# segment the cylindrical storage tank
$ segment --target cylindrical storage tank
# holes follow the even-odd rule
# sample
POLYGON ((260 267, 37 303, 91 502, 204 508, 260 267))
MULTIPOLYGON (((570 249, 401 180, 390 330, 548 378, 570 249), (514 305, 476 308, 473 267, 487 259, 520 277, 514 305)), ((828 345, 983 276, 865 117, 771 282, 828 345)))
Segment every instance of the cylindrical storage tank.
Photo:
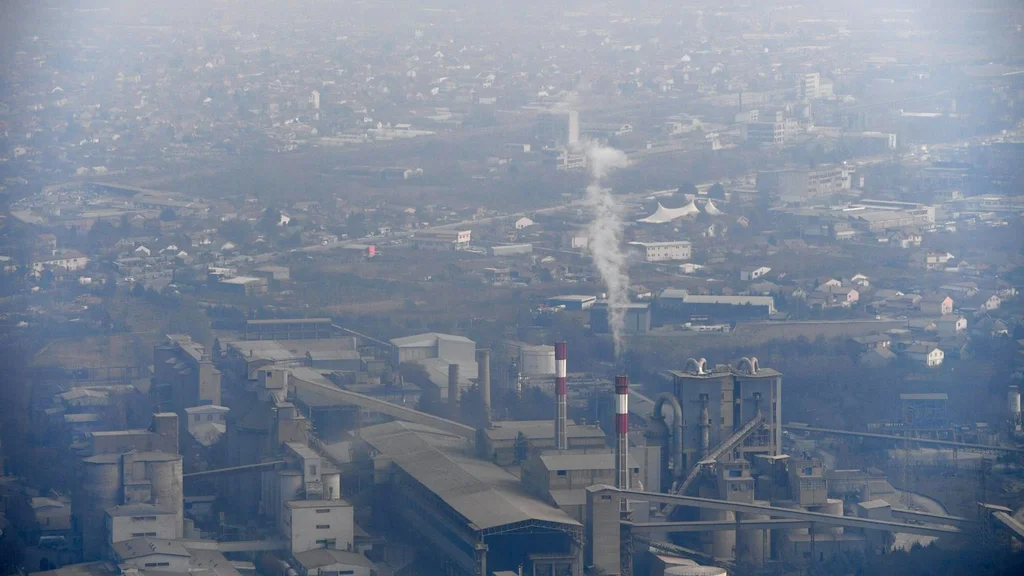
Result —
MULTIPOLYGON (((841 517, 844 516, 843 501, 839 499, 828 499, 826 504, 818 506, 809 507, 809 511, 841 517)), ((815 534, 839 535, 844 533, 843 527, 817 523, 813 526, 815 534)))
MULTIPOLYGON (((761 529, 746 529, 737 531, 736 542, 736 561, 742 563, 761 567, 769 558, 770 552, 770 531, 761 529)), ((741 513, 740 520, 768 520, 771 516, 751 513, 741 513)), ((755 504, 764 505, 770 504, 764 501, 755 501, 755 504)))
POLYGON ((323 475, 323 498, 326 500, 337 500, 341 499, 341 476, 339 472, 331 472, 323 475))
POLYGON ((163 510, 174 512, 176 519, 175 530, 176 538, 183 538, 183 491, 182 458, 179 454, 159 453, 150 453, 145 456, 145 469, 146 477, 150 482, 154 504, 163 510))
POLYGON ((522 374, 532 376, 553 376, 556 372, 556 363, 554 346, 523 346, 520 350, 519 368, 522 374))
MULTIPOLYGON (((714 558, 726 559, 730 559, 734 557, 736 544, 736 530, 721 530, 711 532, 711 542, 710 551, 706 549, 706 553, 710 553, 714 558)), ((735 522, 735 513, 731 511, 709 509, 703 508, 700 511, 700 518, 702 521, 735 522)))
POLYGON ((107 509, 115 506, 119 503, 120 485, 120 463, 118 455, 101 455, 83 459, 81 469, 82 476, 78 489, 78 497, 74 499, 73 508, 79 519, 82 541, 83 562, 99 560, 107 539, 105 526, 107 509))
MULTIPOLYGON (((804 507, 792 502, 783 502, 781 503, 776 503, 775 506, 782 508, 806 511, 804 507)), ((797 535, 806 535, 810 532, 808 528, 785 528, 781 531, 797 535)))
POLYGON ((674 566, 665 570, 665 576, 728 576, 728 572, 724 569, 712 566, 674 566))
POLYGON ((303 479, 301 471, 296 470, 283 470, 278 473, 279 496, 278 502, 279 510, 283 509, 287 502, 298 499, 298 495, 302 488, 303 479))

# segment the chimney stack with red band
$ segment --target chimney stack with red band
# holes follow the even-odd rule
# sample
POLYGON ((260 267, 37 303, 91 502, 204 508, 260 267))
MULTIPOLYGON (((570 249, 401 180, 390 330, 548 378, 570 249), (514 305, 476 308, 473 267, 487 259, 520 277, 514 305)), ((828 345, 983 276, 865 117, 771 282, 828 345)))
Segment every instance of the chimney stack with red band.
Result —
POLYGON ((622 375, 616 377, 615 382, 616 406, 616 434, 617 438, 616 453, 616 487, 625 490, 630 489, 630 478, 628 462, 628 389, 629 383, 628 376, 622 375))
POLYGON ((556 363, 555 384, 556 410, 554 432, 555 449, 563 450, 568 449, 567 432, 567 342, 556 342, 554 346, 556 363))

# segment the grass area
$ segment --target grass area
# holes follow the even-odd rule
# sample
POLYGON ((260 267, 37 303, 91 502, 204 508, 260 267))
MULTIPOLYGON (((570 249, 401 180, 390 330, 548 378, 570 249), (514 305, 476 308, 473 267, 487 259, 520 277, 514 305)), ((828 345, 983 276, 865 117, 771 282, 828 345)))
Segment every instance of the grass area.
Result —
POLYGON ((30 362, 34 366, 50 366, 71 368, 134 365, 136 361, 136 336, 129 333, 106 336, 100 336, 72 339, 55 339, 47 343, 30 362))

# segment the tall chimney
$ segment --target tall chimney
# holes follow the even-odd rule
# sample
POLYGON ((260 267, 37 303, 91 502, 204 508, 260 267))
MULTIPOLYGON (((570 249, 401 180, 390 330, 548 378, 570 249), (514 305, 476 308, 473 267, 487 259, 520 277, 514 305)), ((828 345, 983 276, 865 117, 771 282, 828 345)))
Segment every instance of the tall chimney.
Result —
POLYGON ((479 349, 476 353, 476 358, 478 366, 478 382, 480 389, 481 397, 485 414, 486 426, 490 428, 491 422, 491 403, 490 362, 490 349, 479 349))
MULTIPOLYGON (((616 452, 616 487, 625 490, 630 489, 630 478, 628 460, 628 391, 629 381, 627 375, 618 375, 615 380, 616 408, 616 433, 617 437, 616 452)), ((622 497, 622 511, 627 513, 627 499, 622 497)))
POLYGON ((556 366, 555 388, 556 404, 556 410, 554 430, 555 449, 560 450, 568 449, 567 434, 567 342, 556 342, 554 346, 556 366))
POLYGON ((449 365, 448 380, 448 397, 449 417, 454 420, 458 417, 459 376, 459 365, 454 363, 449 365))

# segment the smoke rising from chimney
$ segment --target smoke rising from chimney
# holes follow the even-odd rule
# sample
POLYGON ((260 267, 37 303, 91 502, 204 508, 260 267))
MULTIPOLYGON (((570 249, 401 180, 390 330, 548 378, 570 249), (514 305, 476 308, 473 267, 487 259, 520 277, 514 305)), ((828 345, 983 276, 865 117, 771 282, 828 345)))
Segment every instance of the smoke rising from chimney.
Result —
POLYGON ((594 215, 588 230, 588 242, 594 263, 607 289, 608 319, 612 334, 616 358, 620 359, 624 348, 625 311, 629 301, 628 296, 629 282, 626 256, 622 249, 623 231, 624 227, 619 205, 610 191, 602 186, 604 180, 611 171, 628 165, 628 159, 623 151, 591 143, 585 148, 592 179, 586 190, 586 203, 594 215))

